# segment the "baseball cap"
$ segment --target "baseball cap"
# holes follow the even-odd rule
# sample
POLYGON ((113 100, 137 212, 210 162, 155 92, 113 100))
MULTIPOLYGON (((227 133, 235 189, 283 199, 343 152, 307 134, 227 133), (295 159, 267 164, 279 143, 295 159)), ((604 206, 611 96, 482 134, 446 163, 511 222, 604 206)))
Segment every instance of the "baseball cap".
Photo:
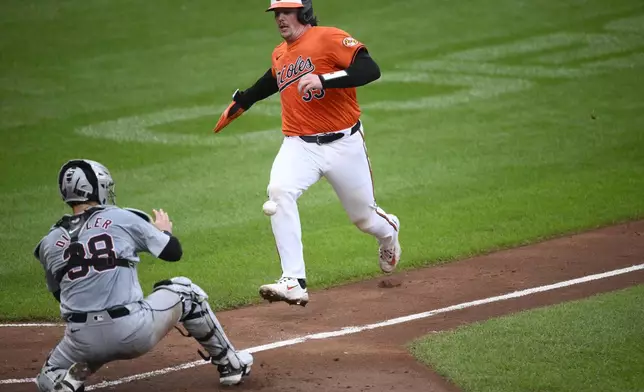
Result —
POLYGON ((282 8, 303 8, 302 0, 271 0, 271 6, 266 10, 267 12, 275 9, 282 8))

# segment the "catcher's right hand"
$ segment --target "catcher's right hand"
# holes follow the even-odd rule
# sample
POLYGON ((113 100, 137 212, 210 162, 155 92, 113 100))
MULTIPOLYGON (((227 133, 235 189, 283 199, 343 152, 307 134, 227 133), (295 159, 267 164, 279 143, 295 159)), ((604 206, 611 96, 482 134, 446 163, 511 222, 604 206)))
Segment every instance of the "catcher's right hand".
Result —
POLYGON ((228 125, 234 120, 243 114, 247 109, 243 107, 239 101, 241 97, 241 93, 237 89, 233 95, 233 101, 220 116, 219 120, 213 130, 216 133, 220 132, 222 129, 228 125))

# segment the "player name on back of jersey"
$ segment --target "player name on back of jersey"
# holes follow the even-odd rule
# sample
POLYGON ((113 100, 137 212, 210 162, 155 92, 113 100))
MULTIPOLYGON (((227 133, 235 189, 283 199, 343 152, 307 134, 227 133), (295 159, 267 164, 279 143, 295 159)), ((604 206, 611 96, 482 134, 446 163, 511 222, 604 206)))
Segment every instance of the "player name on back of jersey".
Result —
MULTIPOLYGON (((84 229, 88 230, 97 229, 101 229, 104 231, 108 229, 112 223, 112 220, 103 218, 99 216, 93 218, 86 221, 84 225, 84 229)), ((55 246, 60 248, 64 248, 70 239, 64 234, 61 235, 62 240, 56 241, 55 246)))
POLYGON ((102 228, 103 230, 107 230, 112 223, 112 221, 108 219, 104 219, 100 216, 93 219, 89 219, 86 223, 85 225, 85 229, 89 230, 95 228, 102 228))
POLYGON ((305 61, 300 55, 295 62, 296 63, 284 64, 281 70, 276 73, 278 84, 279 90, 280 92, 291 84, 305 75, 314 71, 315 67, 312 62, 311 58, 309 56, 305 61))

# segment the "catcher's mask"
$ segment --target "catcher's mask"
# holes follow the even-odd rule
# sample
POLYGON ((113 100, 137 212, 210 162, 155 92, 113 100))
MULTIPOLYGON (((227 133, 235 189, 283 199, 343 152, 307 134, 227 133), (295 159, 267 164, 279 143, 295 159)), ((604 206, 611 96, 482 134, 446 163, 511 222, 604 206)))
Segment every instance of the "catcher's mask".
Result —
POLYGON ((316 17, 314 15, 312 4, 312 0, 271 0, 271 6, 265 11, 267 12, 276 10, 282 8, 297 8, 298 10, 297 16, 298 20, 301 24, 306 25, 317 26, 318 22, 316 17))
POLYGON ((95 161, 84 159, 76 159, 69 161, 62 166, 59 172, 58 179, 59 190, 63 201, 70 205, 91 201, 97 202, 101 205, 111 204, 115 204, 114 182, 108 169, 103 165, 95 161))

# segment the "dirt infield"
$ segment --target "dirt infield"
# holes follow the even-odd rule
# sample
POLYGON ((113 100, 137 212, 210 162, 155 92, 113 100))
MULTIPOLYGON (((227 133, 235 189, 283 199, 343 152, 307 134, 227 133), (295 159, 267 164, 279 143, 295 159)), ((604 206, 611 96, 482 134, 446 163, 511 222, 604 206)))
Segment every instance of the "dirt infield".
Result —
MULTIPOLYGON (((644 221, 639 221, 438 266, 395 274, 391 276, 311 293, 311 303, 305 308, 278 303, 243 308, 217 314, 229 335, 239 348, 254 347, 316 333, 338 331, 345 327, 376 323, 395 318, 563 281, 644 263, 644 221)), ((256 352, 252 376, 241 386, 224 388, 218 386, 216 369, 210 365, 194 367, 104 388, 111 391, 202 391, 225 390, 252 391, 454 391, 458 389, 415 360, 406 350, 405 344, 418 337, 437 331, 526 309, 558 303, 644 283, 644 271, 638 271, 525 296, 437 314, 433 316, 347 335, 306 341, 299 344, 256 352)), ((35 376, 48 352, 62 335, 63 327, 0 327, 0 380, 31 378, 35 376)), ((196 342, 173 331, 154 351, 136 360, 111 363, 89 379, 88 385, 95 384, 198 360, 196 342)), ((32 383, 0 385, 2 391, 36 391, 32 383)))

